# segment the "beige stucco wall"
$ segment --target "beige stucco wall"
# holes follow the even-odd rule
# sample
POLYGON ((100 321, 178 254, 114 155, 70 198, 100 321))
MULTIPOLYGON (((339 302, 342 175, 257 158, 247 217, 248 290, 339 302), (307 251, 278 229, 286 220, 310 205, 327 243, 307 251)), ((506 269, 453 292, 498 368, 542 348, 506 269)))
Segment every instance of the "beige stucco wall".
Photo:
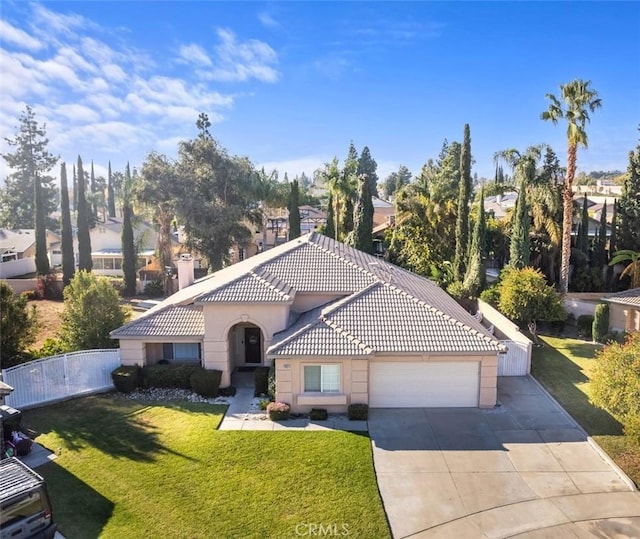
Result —
POLYGON ((120 357, 122 365, 137 365, 142 366, 146 364, 146 349, 144 341, 136 340, 122 339, 119 341, 120 353, 120 357))
POLYGON ((614 331, 640 331, 640 310, 633 307, 614 303, 610 303, 609 328, 614 331))
POLYGON ((304 413, 315 407, 325 408, 330 412, 338 413, 345 412, 350 403, 369 403, 369 362, 413 362, 426 361, 441 362, 478 361, 480 365, 479 394, 479 408, 491 408, 497 404, 497 377, 498 359, 496 354, 486 355, 389 355, 379 354, 368 358, 341 359, 333 357, 305 358, 278 358, 276 362, 277 400, 290 404, 293 413, 304 413), (332 364, 342 364, 341 379, 341 395, 319 394, 304 395, 303 390, 303 365, 332 364))

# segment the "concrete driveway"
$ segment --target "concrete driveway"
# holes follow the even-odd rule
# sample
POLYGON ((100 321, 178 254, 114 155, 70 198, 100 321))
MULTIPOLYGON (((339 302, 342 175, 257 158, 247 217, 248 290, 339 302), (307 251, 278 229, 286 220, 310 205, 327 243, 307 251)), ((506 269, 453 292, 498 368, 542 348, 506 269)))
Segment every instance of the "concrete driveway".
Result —
POLYGON ((466 409, 371 409, 369 417, 369 429, 379 487, 394 538, 405 538, 554 537, 640 537, 640 494, 620 471, 588 441, 585 434, 556 402, 528 376, 499 379, 499 407, 491 410, 466 409))

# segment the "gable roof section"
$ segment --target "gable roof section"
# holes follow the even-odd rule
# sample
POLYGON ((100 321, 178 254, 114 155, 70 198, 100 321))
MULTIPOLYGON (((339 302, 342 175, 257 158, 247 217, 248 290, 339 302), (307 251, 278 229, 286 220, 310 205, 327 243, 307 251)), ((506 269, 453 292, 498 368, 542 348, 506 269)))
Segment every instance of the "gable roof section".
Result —
POLYGON ((303 324, 296 324, 297 331, 292 336, 276 335, 272 347, 267 351, 270 356, 297 355, 313 355, 318 346, 319 336, 324 338, 322 355, 360 355, 371 352, 406 353, 497 352, 503 347, 483 331, 478 331, 399 289, 392 285, 378 283, 351 297, 338 301, 317 313, 315 321, 305 320, 303 324))
POLYGON ((136 337, 202 337, 204 333, 204 319, 202 309, 197 306, 168 306, 148 316, 139 318, 111 332, 111 338, 136 337))
POLYGON ((269 303, 278 302, 287 302, 292 300, 294 293, 291 287, 280 279, 263 270, 258 274, 252 271, 225 285, 210 292, 197 297, 195 302, 216 302, 220 303, 235 302, 253 303, 258 302, 265 302, 269 303))
POLYGON ((634 288, 606 296, 603 299, 604 301, 631 306, 636 308, 640 308, 640 288, 634 288))

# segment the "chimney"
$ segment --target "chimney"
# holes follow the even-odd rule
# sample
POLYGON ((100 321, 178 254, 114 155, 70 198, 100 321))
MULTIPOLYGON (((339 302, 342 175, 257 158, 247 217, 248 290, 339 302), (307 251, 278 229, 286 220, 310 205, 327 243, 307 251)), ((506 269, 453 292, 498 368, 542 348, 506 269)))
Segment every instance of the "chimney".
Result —
POLYGON ((194 260, 191 254, 181 254, 179 260, 177 260, 179 291, 193 284, 194 280, 194 260))

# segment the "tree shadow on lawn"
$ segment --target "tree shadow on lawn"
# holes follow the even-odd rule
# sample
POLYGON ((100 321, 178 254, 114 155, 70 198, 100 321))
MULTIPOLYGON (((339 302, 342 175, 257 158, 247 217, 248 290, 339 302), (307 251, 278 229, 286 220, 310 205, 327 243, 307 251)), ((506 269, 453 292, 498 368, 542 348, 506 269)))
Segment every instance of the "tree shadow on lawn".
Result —
POLYGON ((38 468, 37 472, 45 478, 52 503, 54 520, 58 525, 60 532, 68 537, 99 537, 104 527, 111 517, 114 509, 114 503, 110 501, 84 482, 64 468, 53 461, 38 468))
MULTIPOLYGON (((144 412, 153 406, 174 407, 170 405, 141 403, 136 403, 107 396, 93 396, 73 400, 24 412, 24 421, 34 435, 47 434, 56 435, 61 438, 67 451, 79 451, 88 446, 92 447, 117 458, 125 458, 136 461, 153 462, 159 453, 169 453, 190 460, 196 460, 191 457, 174 451, 161 443, 159 439, 162 430, 144 418, 144 412)), ((53 451, 57 451, 57 447, 49 447, 53 451)))
MULTIPOLYGON (((589 383, 590 379, 584 373, 581 367, 572 361, 560 351, 546 343, 543 347, 534 349, 533 353, 531 373, 576 421, 591 435, 618 435, 622 433, 622 424, 607 411, 597 407, 590 402, 587 394, 579 389, 577 385, 589 383)), ((577 357, 588 359, 592 356, 593 347, 589 344, 573 344, 567 343, 564 347, 577 357)))

